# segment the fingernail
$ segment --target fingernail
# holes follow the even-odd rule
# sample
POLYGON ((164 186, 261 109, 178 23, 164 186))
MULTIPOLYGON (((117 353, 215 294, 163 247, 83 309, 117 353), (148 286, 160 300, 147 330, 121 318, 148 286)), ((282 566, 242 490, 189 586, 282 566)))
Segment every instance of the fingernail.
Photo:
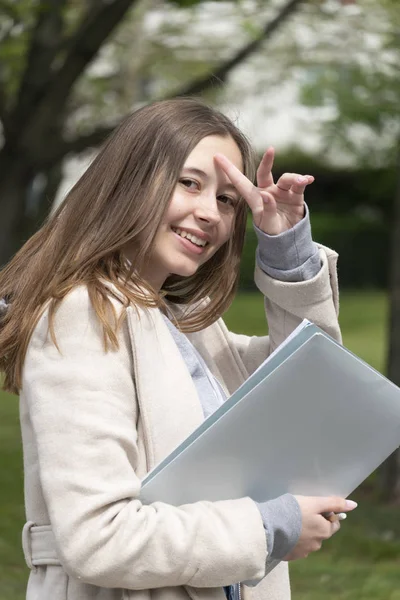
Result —
POLYGON ((350 500, 346 500, 346 508, 351 509, 353 509, 357 507, 358 505, 358 503, 354 501, 350 500))
POLYGON ((299 183, 306 183, 308 180, 308 178, 303 176, 299 176, 296 181, 299 183))

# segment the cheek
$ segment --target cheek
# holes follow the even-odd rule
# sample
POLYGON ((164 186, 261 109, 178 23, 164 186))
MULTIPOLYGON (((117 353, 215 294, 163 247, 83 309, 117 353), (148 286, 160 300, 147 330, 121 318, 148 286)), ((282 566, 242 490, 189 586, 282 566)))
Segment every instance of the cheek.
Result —
POLYGON ((218 245, 214 246, 211 252, 206 259, 207 260, 212 256, 232 237, 234 230, 234 223, 235 219, 233 217, 229 219, 224 218, 219 225, 218 232, 218 245))
POLYGON ((220 231, 220 235, 221 245, 227 241, 228 241, 228 239, 232 237, 234 230, 234 226, 235 220, 234 215, 230 215, 229 217, 225 217, 222 221, 220 225, 221 227, 220 231))
POLYGON ((186 196, 184 192, 178 188, 174 192, 169 204, 166 214, 167 219, 172 220, 179 218, 186 213, 190 205, 186 196))

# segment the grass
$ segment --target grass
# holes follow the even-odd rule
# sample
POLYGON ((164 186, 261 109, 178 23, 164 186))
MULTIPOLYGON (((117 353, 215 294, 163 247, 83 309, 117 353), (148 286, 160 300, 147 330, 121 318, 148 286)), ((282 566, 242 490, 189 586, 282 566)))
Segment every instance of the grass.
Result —
POLYGON ((8 394, 2 393, 0 399, 0 534, 0 600, 22 600, 25 596, 26 583, 28 571, 24 561, 21 545, 21 535, 22 527, 25 521, 23 499, 22 452, 20 438, 20 432, 18 416, 18 402, 17 398, 8 394))
MULTIPOLYGON (((340 310, 340 322, 343 334, 344 344, 352 351, 365 360, 375 368, 383 372, 385 367, 386 332, 387 314, 387 303, 386 296, 383 292, 373 291, 358 292, 345 291, 341 293, 340 310)), ((251 335, 261 335, 267 332, 262 296, 258 294, 240 294, 224 317, 229 328, 236 332, 251 335)))
MULTIPOLYGON (((359 502, 359 508, 343 523, 341 532, 326 543, 321 551, 291 565, 292 600, 400 600, 400 523, 398 508, 378 505, 364 489, 360 489, 352 497, 359 502)), ((24 522, 22 476, 22 457, 18 418, 18 404, 16 398, 2 393, 0 402, 0 600, 24 600, 28 573, 20 545, 21 529, 24 522)), ((387 307, 385 294, 378 292, 346 292, 341 295, 341 322, 345 345, 379 370, 384 371, 385 358, 387 307)), ((261 334, 266 331, 262 299, 257 295, 243 295, 238 297, 226 316, 229 327, 236 331, 251 334, 261 334)))
POLYGON ((293 595, 294 600, 317 600, 323 596, 325 600, 400 600, 400 525, 398 517, 398 508, 378 506, 365 498, 361 491, 351 496, 359 502, 359 506, 342 525, 340 532, 330 540, 325 542, 321 551, 310 555, 306 560, 291 563, 291 575, 293 595))

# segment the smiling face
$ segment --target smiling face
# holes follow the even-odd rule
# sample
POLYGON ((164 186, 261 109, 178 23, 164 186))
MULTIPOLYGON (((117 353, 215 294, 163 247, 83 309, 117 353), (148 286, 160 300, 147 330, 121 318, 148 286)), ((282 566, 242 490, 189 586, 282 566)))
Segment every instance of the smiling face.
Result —
POLYGON ((239 201, 239 195, 225 174, 213 160, 216 153, 224 154, 239 170, 243 171, 243 162, 239 148, 231 137, 209 136, 201 140, 187 158, 164 218, 156 234, 153 250, 142 276, 158 291, 169 275, 192 276, 232 235, 235 219, 235 206, 239 201))

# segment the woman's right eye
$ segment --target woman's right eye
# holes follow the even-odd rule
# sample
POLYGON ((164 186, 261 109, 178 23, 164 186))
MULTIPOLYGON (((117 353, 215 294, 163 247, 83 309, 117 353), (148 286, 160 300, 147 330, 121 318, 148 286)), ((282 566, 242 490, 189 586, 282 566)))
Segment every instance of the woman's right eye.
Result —
POLYGON ((191 190, 194 190, 199 189, 199 186, 197 182, 193 180, 185 178, 182 178, 178 181, 187 188, 191 190))

